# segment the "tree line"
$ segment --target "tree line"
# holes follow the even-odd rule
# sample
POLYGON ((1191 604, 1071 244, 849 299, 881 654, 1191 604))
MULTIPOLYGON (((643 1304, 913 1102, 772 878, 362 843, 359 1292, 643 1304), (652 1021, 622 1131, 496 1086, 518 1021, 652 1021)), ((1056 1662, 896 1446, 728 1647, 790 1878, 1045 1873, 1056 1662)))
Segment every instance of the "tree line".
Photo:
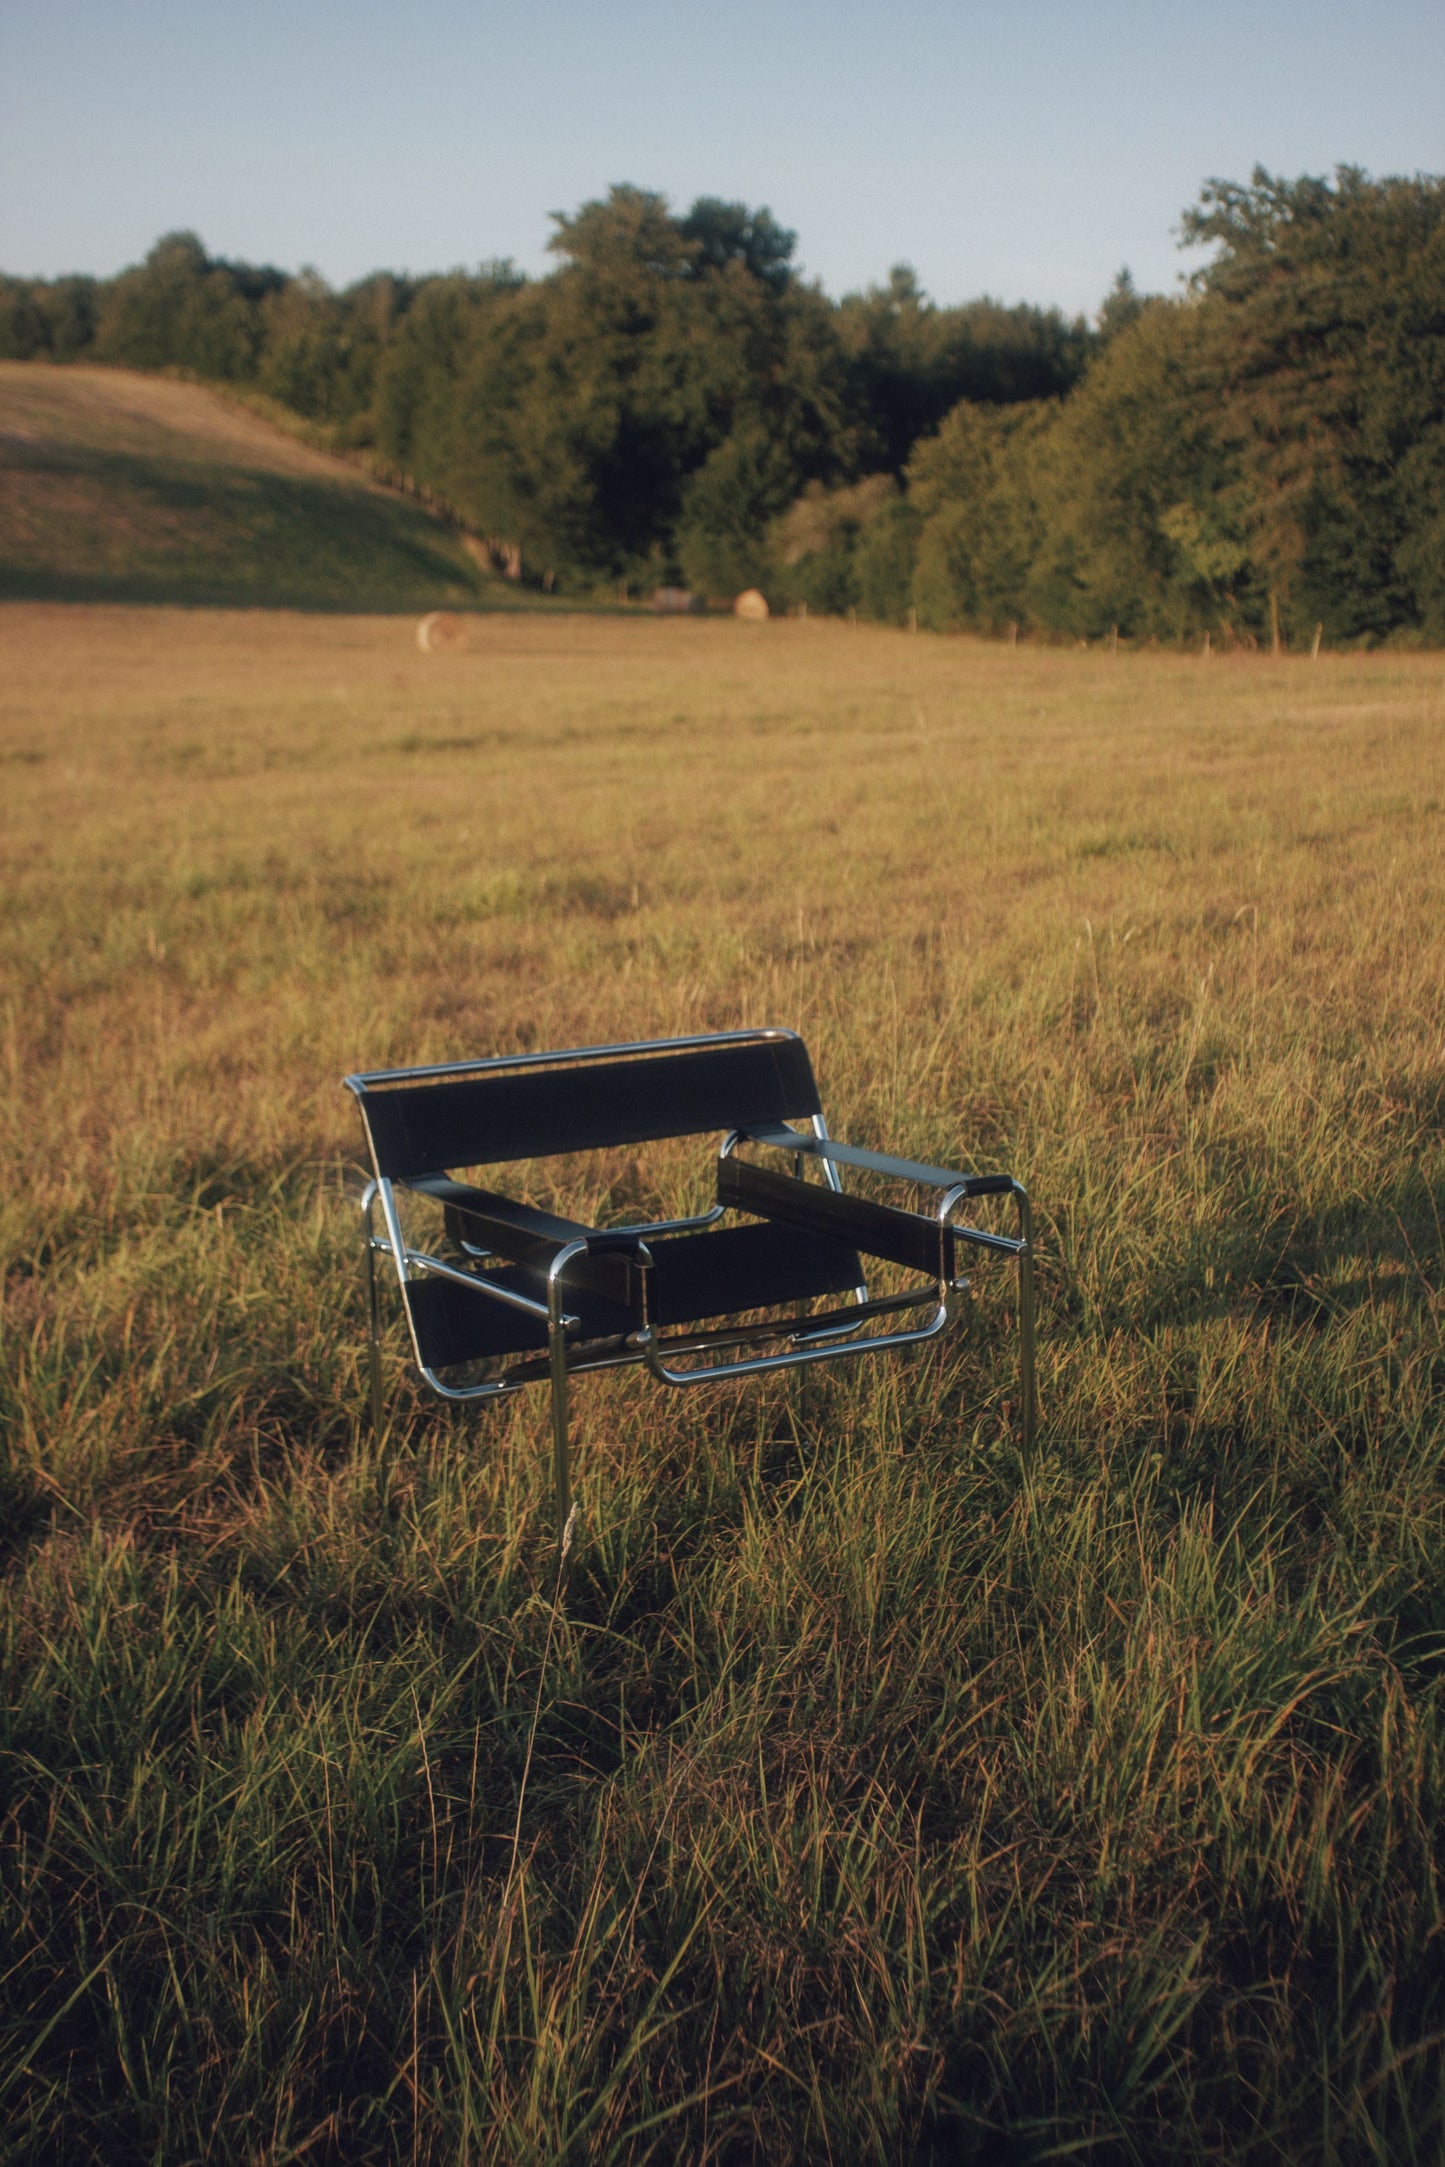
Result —
POLYGON ((573 592, 680 582, 719 598, 756 584, 777 604, 939 627, 1091 637, 1260 640, 1445 639, 1445 181, 1429 176, 1377 179, 1343 166, 1330 178, 1210 183, 1183 222, 1185 240, 1214 244, 1212 261, 1179 299, 1139 296, 1124 272, 1092 322, 986 299, 940 308, 902 266, 882 285, 834 303, 795 269, 795 236, 764 211, 705 197, 677 215, 661 195, 625 186, 554 221, 555 270, 530 280, 506 262, 420 279, 380 273, 338 293, 316 277, 211 258, 194 234, 167 235, 143 262, 112 279, 0 280, 0 356, 182 370, 276 400, 329 443, 433 495, 490 545, 499 568, 573 592))

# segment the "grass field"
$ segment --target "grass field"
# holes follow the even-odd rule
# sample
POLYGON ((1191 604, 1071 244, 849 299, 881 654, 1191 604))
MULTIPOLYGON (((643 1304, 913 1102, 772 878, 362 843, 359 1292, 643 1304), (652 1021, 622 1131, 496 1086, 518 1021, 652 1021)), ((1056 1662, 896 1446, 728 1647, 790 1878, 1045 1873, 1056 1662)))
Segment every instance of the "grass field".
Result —
MULTIPOLYGON (((825 625, 487 617, 464 654, 422 658, 401 621, 19 606, 0 611, 5 1093, 0 2118, 11 2161, 1437 2161, 1445 2148, 1445 1376, 1440 1303, 1445 944, 1445 663, 1421 656, 1205 660, 992 646, 825 625), (393 1430, 367 1435, 347 1068, 763 1021, 804 1030, 839 1134, 1028 1180, 1040 1224, 1042 1432, 1020 1457, 1007 1273, 979 1270, 976 1326, 957 1352, 670 1398, 630 1373, 576 1389, 582 1529, 567 1603, 554 1610, 544 1399, 458 1421, 390 1372, 393 1430)), ((698 1188, 679 1149, 647 1175, 660 1202, 698 1188)))
POLYGON ((353 468, 308 447, 210 389, 125 370, 0 361, 0 598, 267 606, 352 610, 422 609, 492 601, 534 603, 531 594, 480 575, 457 536, 409 499, 371 484, 353 468))

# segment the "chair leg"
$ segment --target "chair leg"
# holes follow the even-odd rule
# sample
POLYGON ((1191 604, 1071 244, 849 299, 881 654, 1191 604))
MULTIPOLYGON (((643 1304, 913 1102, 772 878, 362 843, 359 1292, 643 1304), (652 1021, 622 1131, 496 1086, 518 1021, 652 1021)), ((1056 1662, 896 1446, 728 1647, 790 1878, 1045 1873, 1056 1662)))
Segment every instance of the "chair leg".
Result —
POLYGON ((555 1256, 548 1270, 548 1342, 552 1411, 554 1476, 559 1560, 559 1584, 571 1542, 573 1512, 569 1452, 569 1379, 566 1361, 566 1326, 564 1307, 564 1274, 568 1266, 588 1249, 585 1239, 565 1244, 555 1256))
POLYGON ((379 1441, 384 1428, 380 1350, 380 1322, 374 1251, 371 1244, 370 1218, 368 1213, 365 1225, 369 1339, 369 1378, 373 1437, 379 1441))
POLYGON ((569 1382, 565 1359, 565 1344, 559 1331, 553 1334, 550 1353, 553 1460, 557 1538, 560 1546, 563 1541, 572 1507, 569 1447, 569 1382))
MULTIPOLYGON (((559 1315, 555 1315, 549 1325, 549 1353, 556 1522, 559 1547, 563 1542, 571 1509, 571 1490, 569 1444, 569 1380, 566 1362, 565 1338, 559 1315)), ((561 1311, 554 1280, 549 1307, 561 1311)))
POLYGON ((1019 1283, 1018 1288, 1023 1447, 1026 1452, 1031 1451, 1035 1440, 1037 1421, 1037 1396, 1035 1330, 1035 1300, 1031 1205, 1023 1184, 1014 1181, 1013 1191, 1018 1204, 1020 1237, 1023 1244, 1018 1256, 1019 1283))
POLYGON ((1019 1308, 1023 1446, 1026 1453, 1031 1451, 1035 1440, 1037 1417, 1033 1259, 1030 1250, 1026 1249, 1019 1255, 1019 1308))

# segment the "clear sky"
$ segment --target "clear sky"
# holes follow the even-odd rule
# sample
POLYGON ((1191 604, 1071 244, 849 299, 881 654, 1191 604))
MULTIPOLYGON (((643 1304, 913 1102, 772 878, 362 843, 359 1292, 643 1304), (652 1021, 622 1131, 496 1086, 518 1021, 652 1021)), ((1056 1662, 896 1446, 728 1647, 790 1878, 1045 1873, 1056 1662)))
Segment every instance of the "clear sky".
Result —
POLYGON ((680 208, 702 193, 766 205, 799 235, 798 260, 835 295, 877 280, 905 259, 940 302, 988 294, 1092 311, 1125 262, 1145 290, 1169 290, 1186 264, 1173 242, 1179 216, 1207 176, 1245 179, 1256 162, 1288 177, 1353 162, 1376 174, 1445 170, 1445 0, 992 0, 833 0, 620 1, 392 0, 6 0, 0 12, 0 267, 16 273, 111 272, 139 258, 164 230, 193 227, 213 253, 317 270, 339 285, 380 266, 421 271, 510 256, 529 272, 545 269, 549 218, 625 180, 663 191, 680 208))

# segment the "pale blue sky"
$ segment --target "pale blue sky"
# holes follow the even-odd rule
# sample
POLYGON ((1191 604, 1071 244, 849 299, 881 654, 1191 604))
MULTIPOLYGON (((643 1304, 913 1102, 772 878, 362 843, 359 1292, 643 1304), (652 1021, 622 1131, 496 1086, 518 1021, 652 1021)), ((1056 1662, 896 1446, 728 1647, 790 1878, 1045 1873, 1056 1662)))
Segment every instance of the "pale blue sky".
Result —
POLYGON ((417 0, 407 9, 366 0, 260 0, 246 8, 204 0, 7 0, 0 18, 0 267, 25 274, 112 270, 140 257, 163 230, 192 226, 213 252, 296 268, 308 262, 337 284, 380 266, 421 271, 510 255, 527 270, 545 269, 549 210, 570 209, 622 179, 664 191, 680 208, 702 193, 766 205, 799 235, 799 261, 834 294, 877 280, 903 259, 942 302, 988 293, 1092 311, 1124 262, 1145 289, 1170 288, 1183 266, 1172 233, 1207 175, 1244 179, 1256 161, 1288 176, 1351 161, 1377 173, 1445 170, 1445 4, 1428 0, 1225 0, 1189 8, 1164 0, 900 1, 895 7, 802 0, 672 0, 641 10, 602 0, 554 0, 545 12, 493 0, 417 0))

